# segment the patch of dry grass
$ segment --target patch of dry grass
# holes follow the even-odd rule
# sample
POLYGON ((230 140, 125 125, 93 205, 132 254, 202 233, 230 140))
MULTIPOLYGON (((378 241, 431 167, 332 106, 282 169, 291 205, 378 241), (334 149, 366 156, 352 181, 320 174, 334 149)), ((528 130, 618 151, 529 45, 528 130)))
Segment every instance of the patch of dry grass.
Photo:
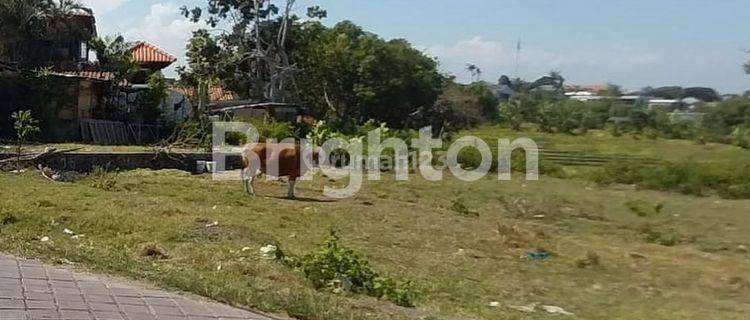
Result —
MULTIPOLYGON (((150 280, 162 286, 185 290, 237 305, 309 319, 520 319, 530 316, 505 307, 537 303, 560 306, 582 319, 745 319, 750 295, 750 254, 741 247, 750 244, 750 201, 731 201, 658 192, 599 188, 576 181, 545 178, 538 182, 482 180, 472 184, 450 179, 436 184, 415 177, 404 183, 387 174, 381 182, 368 182, 355 198, 328 202, 319 194, 327 179, 299 183, 300 201, 281 199, 286 186, 271 182, 258 182, 258 198, 247 197, 239 182, 220 182, 175 171, 138 171, 120 173, 116 179, 122 190, 111 192, 91 187, 86 181, 55 185, 31 172, 24 175, 0 174, 0 216, 14 217, 0 226, 0 251, 58 261, 66 259, 91 270, 150 280), (302 256, 315 250, 332 226, 338 230, 343 244, 361 254, 381 274, 399 281, 411 281, 418 293, 413 310, 361 295, 314 290, 300 270, 263 258, 258 251, 267 244, 277 244, 289 255, 302 256), (632 199, 664 204, 659 215, 637 216, 623 204, 632 199), (650 241, 642 228, 647 223, 653 232, 678 234, 680 241, 668 246, 650 241), (457 194, 476 216, 466 218, 450 210, 457 194), (545 260, 530 260, 525 253, 542 248, 553 255, 545 260), (62 231, 67 228, 85 236, 74 240, 62 231), (145 258, 144 251, 150 244, 155 246, 145 258), (47 242, 38 241, 43 235, 52 239, 47 242), (500 302, 499 307, 491 307, 489 302, 500 302)), ((540 311, 530 317, 560 319, 540 311)))

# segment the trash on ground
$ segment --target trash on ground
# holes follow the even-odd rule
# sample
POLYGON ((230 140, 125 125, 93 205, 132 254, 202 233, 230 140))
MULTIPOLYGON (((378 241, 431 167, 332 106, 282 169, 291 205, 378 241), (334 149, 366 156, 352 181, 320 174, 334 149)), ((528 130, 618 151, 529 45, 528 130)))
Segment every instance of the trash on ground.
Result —
POLYGON ((64 234, 72 235, 76 235, 75 234, 72 230, 65 228, 63 231, 64 234))
POLYGON ((549 252, 540 249, 535 251, 526 252, 526 256, 531 259, 534 260, 544 260, 550 257, 551 256, 549 252))
POLYGON ((537 302, 526 305, 510 305, 506 307, 521 312, 532 313, 537 311, 537 306, 539 306, 538 310, 539 309, 548 313, 552 314, 569 316, 573 316, 575 314, 560 307, 552 305, 542 305, 540 306, 537 302))
POLYGON ((217 221, 215 221, 211 223, 205 225, 206 228, 215 227, 219 225, 219 222, 217 221))
POLYGON ((42 242, 46 242, 50 241, 50 238, 48 236, 44 236, 40 238, 41 243, 42 242))
POLYGON ((493 301, 489 303, 489 306, 492 307, 499 307, 500 305, 500 303, 496 301, 493 301))
POLYGON ((553 314, 557 314, 569 316, 573 316, 574 314, 565 310, 562 308, 557 306, 547 305, 543 305, 539 307, 546 312, 549 313, 553 314))
POLYGON ((528 305, 509 305, 508 308, 518 311, 522 312, 529 313, 535 312, 537 304, 539 303, 532 303, 528 305))
POLYGON ((261 255, 264 259, 271 260, 275 260, 277 257, 277 253, 278 247, 274 245, 267 245, 262 247, 261 246, 260 251, 261 255))

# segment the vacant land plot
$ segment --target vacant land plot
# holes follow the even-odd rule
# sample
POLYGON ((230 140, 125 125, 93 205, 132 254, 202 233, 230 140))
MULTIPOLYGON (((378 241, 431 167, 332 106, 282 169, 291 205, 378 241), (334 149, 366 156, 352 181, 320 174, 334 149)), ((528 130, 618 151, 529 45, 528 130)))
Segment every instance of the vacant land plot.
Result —
POLYGON ((91 270, 150 280, 162 286, 194 292, 217 300, 306 319, 534 319, 559 318, 537 307, 532 314, 517 310, 534 304, 558 306, 582 319, 745 319, 750 310, 750 201, 692 197, 668 193, 601 188, 578 181, 544 178, 537 182, 500 182, 490 178, 471 184, 451 179, 435 184, 413 176, 410 182, 400 182, 387 175, 383 181, 367 183, 355 198, 330 202, 319 195, 323 185, 333 183, 322 177, 300 184, 300 201, 275 198, 286 190, 282 182, 259 182, 259 198, 249 198, 237 182, 215 182, 207 176, 192 176, 179 171, 143 171, 126 172, 94 182, 85 179, 74 183, 53 183, 34 173, 0 175, 0 251, 82 266, 91 270), (268 244, 278 245, 287 255, 300 257, 314 251, 332 228, 338 229, 343 244, 365 256, 375 271, 400 281, 411 281, 418 294, 415 308, 406 308, 360 295, 315 290, 298 269, 262 257, 258 250, 268 244))
POLYGON ((571 152, 575 151, 596 154, 620 154, 652 158, 669 161, 722 162, 747 161, 750 157, 750 151, 731 145, 711 143, 701 144, 689 140, 657 139, 650 139, 643 136, 631 136, 613 137, 609 132, 600 130, 592 130, 584 135, 554 134, 531 131, 515 131, 495 126, 487 126, 461 133, 477 136, 487 141, 491 148, 496 148, 496 141, 501 138, 510 139, 521 137, 527 137, 535 140, 540 147, 571 152))

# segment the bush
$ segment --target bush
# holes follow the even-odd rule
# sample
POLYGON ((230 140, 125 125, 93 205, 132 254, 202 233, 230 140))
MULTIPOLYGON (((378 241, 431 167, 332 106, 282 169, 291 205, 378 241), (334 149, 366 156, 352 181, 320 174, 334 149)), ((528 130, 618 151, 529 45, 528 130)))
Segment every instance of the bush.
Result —
POLYGON ((371 296, 388 300, 405 307, 413 307, 416 296, 416 292, 412 290, 410 282, 402 283, 381 276, 373 270, 365 259, 353 251, 342 246, 339 237, 335 231, 331 231, 330 235, 325 241, 319 250, 305 257, 302 262, 302 269, 307 279, 318 289, 326 288, 336 292, 346 291, 361 292, 371 296))
POLYGON ((466 217, 478 217, 479 213, 470 210, 465 203, 464 199, 459 197, 452 201, 450 209, 460 215, 466 217))
MULTIPOLYGON (((458 154, 457 161, 463 168, 477 168, 481 165, 482 159, 481 153, 477 150, 472 148, 465 148, 458 154)), ((564 178, 566 175, 562 166, 554 164, 540 157, 538 163, 538 173, 541 175, 546 175, 551 177, 564 178)), ((517 149, 512 152, 511 157, 511 172, 526 173, 526 157, 524 149, 517 149)), ((497 151, 493 150, 493 155, 492 159, 491 172, 497 172, 498 166, 497 151)))
POLYGON ((117 173, 110 172, 110 171, 103 167, 95 166, 89 175, 89 179, 91 187, 107 191, 113 191, 117 190, 117 173))
POLYGON ((750 163, 738 166, 734 164, 716 164, 689 162, 667 163, 657 166, 646 165, 630 162, 609 164, 595 171, 589 176, 590 180, 602 184, 622 183, 627 184, 636 184, 639 188, 669 191, 676 191, 686 194, 702 196, 708 191, 713 191, 725 198, 735 198, 750 199, 750 163))

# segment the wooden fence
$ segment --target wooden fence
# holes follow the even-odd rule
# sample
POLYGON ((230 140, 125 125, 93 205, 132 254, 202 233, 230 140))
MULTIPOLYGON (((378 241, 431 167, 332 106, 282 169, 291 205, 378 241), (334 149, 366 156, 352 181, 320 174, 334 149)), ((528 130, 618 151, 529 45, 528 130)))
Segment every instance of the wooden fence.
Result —
POLYGON ((155 125, 135 124, 129 124, 124 122, 92 119, 80 119, 80 127, 81 137, 83 141, 101 145, 118 145, 141 144, 159 141, 159 127, 155 125))

